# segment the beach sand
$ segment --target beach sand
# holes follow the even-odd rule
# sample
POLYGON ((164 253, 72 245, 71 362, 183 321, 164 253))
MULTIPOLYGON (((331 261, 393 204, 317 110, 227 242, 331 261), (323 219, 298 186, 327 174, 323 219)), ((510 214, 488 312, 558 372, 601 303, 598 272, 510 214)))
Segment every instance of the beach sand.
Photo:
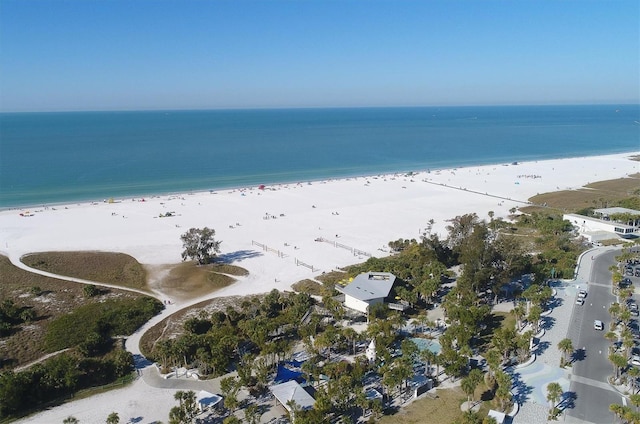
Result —
MULTIPOLYGON (((210 192, 204 192, 87 203, 30 208, 31 216, 25 216, 26 209, 0 211, 0 253, 8 255, 15 264, 23 254, 40 251, 100 250, 128 253, 144 264, 160 265, 180 262, 182 248, 180 236, 190 228, 210 227, 216 230, 216 239, 221 241, 221 258, 248 270, 251 274, 232 285, 216 292, 214 296, 242 295, 266 292, 272 289, 289 290, 292 283, 347 265, 365 261, 369 256, 386 256, 390 240, 419 238, 430 220, 434 221, 432 231, 446 237, 447 220, 463 214, 475 212, 481 219, 488 219, 488 212, 493 210, 495 218, 508 216, 510 209, 525 206, 529 198, 539 193, 578 188, 592 182, 624 177, 640 171, 640 162, 630 160, 632 153, 601 156, 469 167, 408 174, 392 174, 336 180, 306 182, 210 192), (159 217, 169 212, 171 217, 159 217)), ((104 422, 109 412, 118 411, 122 423, 138 417, 140 422, 167 421, 170 407, 175 405, 172 391, 150 388, 140 379, 130 387, 52 409, 23 422, 61 422, 66 416, 73 415, 82 422, 104 422)), ((166 314, 184 306, 176 299, 166 314)))

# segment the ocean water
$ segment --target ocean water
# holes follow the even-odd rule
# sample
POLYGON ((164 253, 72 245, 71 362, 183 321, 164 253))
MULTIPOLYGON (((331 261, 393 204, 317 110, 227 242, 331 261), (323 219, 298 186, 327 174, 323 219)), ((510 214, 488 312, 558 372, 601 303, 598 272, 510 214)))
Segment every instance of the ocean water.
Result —
POLYGON ((377 108, 179 111, 33 113, 0 114, 0 208, 182 192, 388 173, 520 161, 640 151, 640 105, 595 105, 591 106, 541 106, 377 108))

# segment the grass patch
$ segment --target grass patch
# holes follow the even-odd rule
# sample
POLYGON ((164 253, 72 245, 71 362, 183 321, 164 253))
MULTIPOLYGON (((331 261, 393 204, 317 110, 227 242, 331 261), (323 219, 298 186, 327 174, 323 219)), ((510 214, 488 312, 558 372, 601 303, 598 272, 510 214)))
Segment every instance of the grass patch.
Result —
POLYGON ((510 313, 506 312, 496 312, 492 314, 500 319, 501 316, 501 324, 502 328, 506 328, 511 329, 515 328, 516 324, 516 319, 514 315, 510 313))
POLYGON ((322 296, 325 290, 323 285, 315 281, 308 279, 306 279, 292 284, 292 287, 296 292, 310 294, 308 295, 322 296))
MULTIPOLYGON (((171 297, 176 297, 184 300, 193 299, 210 293, 233 284, 236 280, 227 273, 218 273, 219 268, 217 264, 199 266, 191 262, 184 262, 172 267, 168 275, 159 283, 159 290, 166 293, 169 293, 171 297)), ((234 272, 239 272, 240 268, 236 266, 234 272)))
POLYGON ((425 397, 415 401, 400 410, 396 414, 382 417, 378 422, 381 424, 413 424, 436 423, 450 423, 463 416, 463 414, 460 408, 461 403, 466 400, 466 396, 459 387, 448 389, 440 389, 436 390, 436 399, 425 397))
POLYGON ((117 285, 126 288, 131 288, 141 290, 148 290, 146 281, 147 275, 143 266, 132 257, 123 253, 103 252, 43 252, 26 255, 22 258, 22 262, 33 268, 61 275, 89 280, 101 283, 117 285))
MULTIPOLYGON (((591 207, 600 208, 606 204, 613 205, 620 201, 631 197, 640 195, 640 174, 635 174, 625 178, 595 182, 589 184, 582 188, 575 190, 565 190, 541 194, 532 197, 528 200, 537 205, 543 205, 560 210, 564 212, 575 212, 582 209, 591 207)), ((530 213, 533 211, 540 210, 540 206, 529 206, 520 208, 521 212, 530 213)))
POLYGON ((249 272, 245 269, 234 265, 226 264, 221 264, 215 263, 211 265, 212 271, 222 274, 226 274, 236 276, 248 276, 249 272))
POLYGON ((322 274, 315 278, 322 283, 327 284, 334 284, 343 279, 347 276, 347 273, 343 271, 331 271, 322 274))

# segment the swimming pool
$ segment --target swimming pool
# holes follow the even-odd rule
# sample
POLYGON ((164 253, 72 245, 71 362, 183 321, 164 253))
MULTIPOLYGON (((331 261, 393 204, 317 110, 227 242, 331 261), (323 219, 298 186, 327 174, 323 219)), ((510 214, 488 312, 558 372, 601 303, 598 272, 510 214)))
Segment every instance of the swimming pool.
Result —
POLYGON ((437 340, 421 338, 410 338, 410 340, 414 342, 418 347, 420 351, 429 350, 435 354, 439 354, 441 350, 441 346, 437 340))

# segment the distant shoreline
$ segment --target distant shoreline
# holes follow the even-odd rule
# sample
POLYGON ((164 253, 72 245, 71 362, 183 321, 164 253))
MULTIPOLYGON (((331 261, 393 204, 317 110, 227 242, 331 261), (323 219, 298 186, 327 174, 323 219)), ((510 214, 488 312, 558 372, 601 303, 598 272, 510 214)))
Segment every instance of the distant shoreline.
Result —
POLYGON ((337 176, 304 180, 298 180, 275 182, 259 182, 249 185, 213 187, 209 189, 203 188, 195 188, 191 190, 159 192, 146 192, 130 193, 98 198, 99 197, 84 198, 38 203, 29 203, 5 206, 0 205, 0 211, 15 210, 24 210, 40 208, 51 208, 90 203, 103 203, 112 198, 118 202, 136 200, 175 196, 186 196, 206 193, 215 194, 232 191, 256 189, 262 184, 268 189, 275 187, 300 184, 312 184, 324 182, 364 178, 371 178, 384 176, 401 175, 436 172, 486 166, 500 166, 511 165, 515 163, 546 161, 614 156, 627 154, 632 155, 640 153, 632 150, 627 152, 618 152, 605 154, 583 155, 564 157, 536 159, 530 159, 526 158, 521 161, 480 163, 466 164, 458 166, 448 166, 441 168, 432 168, 394 171, 365 174, 357 174, 345 176, 337 176))
POLYGON ((1 135, 0 140, 0 209, 37 207, 109 199, 240 189, 264 184, 274 185, 487 165, 595 156, 631 152, 638 149, 640 109, 634 105, 526 106, 371 108, 252 110, 111 113, 106 112, 6 115, 0 116, 1 135))

